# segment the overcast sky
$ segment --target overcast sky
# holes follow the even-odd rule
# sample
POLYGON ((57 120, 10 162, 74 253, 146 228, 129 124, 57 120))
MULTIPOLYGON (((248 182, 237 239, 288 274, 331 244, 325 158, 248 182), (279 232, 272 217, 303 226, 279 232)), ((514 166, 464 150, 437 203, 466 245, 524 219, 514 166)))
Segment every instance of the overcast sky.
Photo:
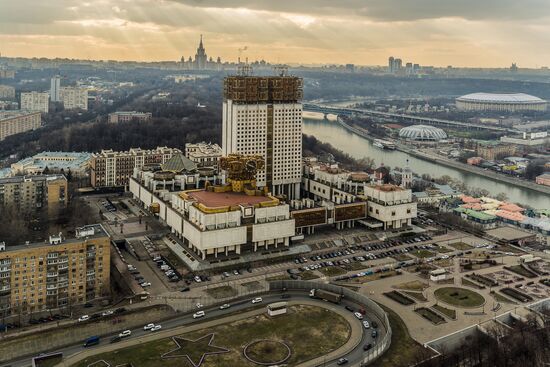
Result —
POLYGON ((247 48, 242 54, 252 60, 263 59, 271 62, 300 63, 353 63, 361 65, 384 65, 390 55, 423 65, 503 67, 515 62, 521 67, 550 66, 550 0, 239 0, 0 0, 0 51, 4 56, 82 58, 151 61, 174 60, 195 54, 199 36, 203 34, 207 54, 214 57, 221 56, 223 60, 236 60, 240 49, 247 48))

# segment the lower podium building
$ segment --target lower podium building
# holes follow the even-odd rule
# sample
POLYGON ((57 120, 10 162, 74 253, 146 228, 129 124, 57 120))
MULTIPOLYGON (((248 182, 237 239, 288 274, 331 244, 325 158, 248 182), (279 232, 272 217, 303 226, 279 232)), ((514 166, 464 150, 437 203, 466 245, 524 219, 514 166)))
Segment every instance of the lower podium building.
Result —
POLYGON ((264 160, 260 157, 254 156, 231 155, 220 159, 220 165, 227 173, 226 184, 213 185, 208 179, 204 181, 205 188, 198 188, 188 184, 172 185, 159 184, 159 179, 153 182, 149 180, 150 174, 137 170, 130 181, 130 190, 135 198, 146 208, 158 215, 159 219, 166 223, 177 237, 183 240, 185 246, 203 259, 225 255, 239 255, 284 246, 289 246, 291 237, 295 235, 295 220, 291 218, 289 205, 265 191, 258 189, 255 180, 256 170, 263 168, 264 160))

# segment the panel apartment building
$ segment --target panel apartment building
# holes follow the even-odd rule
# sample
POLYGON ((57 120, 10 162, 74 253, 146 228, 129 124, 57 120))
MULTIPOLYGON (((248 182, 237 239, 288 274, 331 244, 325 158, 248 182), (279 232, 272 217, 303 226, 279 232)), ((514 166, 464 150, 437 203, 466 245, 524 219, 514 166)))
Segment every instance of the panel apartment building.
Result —
POLYGON ((143 122, 152 121, 152 113, 148 112, 126 111, 117 111, 108 115, 108 122, 111 123, 128 122, 132 121, 143 122))
POLYGON ((69 110, 73 109, 77 109, 88 110, 88 90, 84 88, 76 87, 61 87, 59 92, 60 98, 63 103, 64 109, 69 110))
POLYGON ((20 103, 21 110, 35 111, 39 111, 45 113, 49 113, 49 94, 46 92, 39 92, 33 91, 31 92, 25 92, 21 93, 21 105, 20 103))
POLYGON ((103 150, 99 153, 92 155, 91 164, 91 183, 93 188, 108 188, 125 187, 129 184, 129 180, 133 173, 135 168, 140 168, 145 165, 156 164, 163 164, 175 154, 181 153, 180 149, 164 147, 158 147, 153 150, 143 150, 139 148, 133 148, 128 151, 118 152, 111 150, 103 150))
POLYGON ((15 99, 15 88, 11 86, 4 85, 0 85, 0 99, 4 99, 13 100, 15 99))
POLYGON ((15 111, 0 111, 0 141, 4 140, 6 137, 20 133, 36 129, 41 126, 41 112, 15 111))
POLYGON ((44 242, 15 246, 8 246, 0 242, 0 313, 1 317, 55 309, 80 304, 109 296, 110 290, 110 240, 108 234, 101 225, 97 224, 76 229, 76 237, 72 239, 66 239, 59 235, 50 237, 48 242, 44 242))
POLYGON ((37 176, 17 176, 0 179, 0 207, 5 206, 15 206, 21 213, 25 214, 46 208, 53 213, 58 209, 67 205, 67 199, 68 183, 65 175, 39 175, 37 176))
POLYGON ((260 155, 265 158, 265 169, 258 172, 257 179, 258 187, 266 187, 275 195, 285 195, 290 199, 298 199, 300 195, 300 185, 302 173, 302 129, 303 125, 302 114, 303 80, 299 77, 283 75, 262 77, 243 75, 231 76, 224 78, 224 85, 222 147, 224 156, 234 153, 239 153, 247 155, 260 155))

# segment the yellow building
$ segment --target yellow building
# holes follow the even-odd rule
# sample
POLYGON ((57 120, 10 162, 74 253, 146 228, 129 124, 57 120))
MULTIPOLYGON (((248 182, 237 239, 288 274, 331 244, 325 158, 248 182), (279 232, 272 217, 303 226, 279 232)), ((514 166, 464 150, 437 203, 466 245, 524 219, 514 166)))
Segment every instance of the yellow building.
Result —
POLYGON ((24 214, 47 207, 49 212, 54 213, 61 207, 65 207, 67 203, 68 183, 65 175, 52 175, 18 176, 0 179, 0 206, 15 206, 20 212, 24 214))
POLYGON ((10 246, 0 243, 0 316, 18 315, 33 312, 56 309, 85 303, 97 299, 108 297, 110 293, 110 240, 108 234, 100 224, 77 228, 75 239, 66 239, 61 236, 50 236, 49 242, 15 246, 10 246))

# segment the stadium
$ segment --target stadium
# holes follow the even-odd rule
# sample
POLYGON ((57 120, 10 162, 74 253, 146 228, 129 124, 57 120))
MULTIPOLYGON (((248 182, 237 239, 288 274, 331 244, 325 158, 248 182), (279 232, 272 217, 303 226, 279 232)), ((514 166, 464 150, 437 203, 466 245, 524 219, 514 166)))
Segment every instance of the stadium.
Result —
POLYGON ((476 93, 472 93, 456 98, 456 106, 459 110, 470 111, 496 111, 507 112, 530 111, 546 111, 548 102, 537 97, 522 93, 508 94, 476 93))
POLYGON ((399 132, 399 137, 406 140, 418 142, 437 142, 443 140, 447 138, 447 134, 441 129, 436 127, 425 125, 415 125, 402 128, 399 132))

